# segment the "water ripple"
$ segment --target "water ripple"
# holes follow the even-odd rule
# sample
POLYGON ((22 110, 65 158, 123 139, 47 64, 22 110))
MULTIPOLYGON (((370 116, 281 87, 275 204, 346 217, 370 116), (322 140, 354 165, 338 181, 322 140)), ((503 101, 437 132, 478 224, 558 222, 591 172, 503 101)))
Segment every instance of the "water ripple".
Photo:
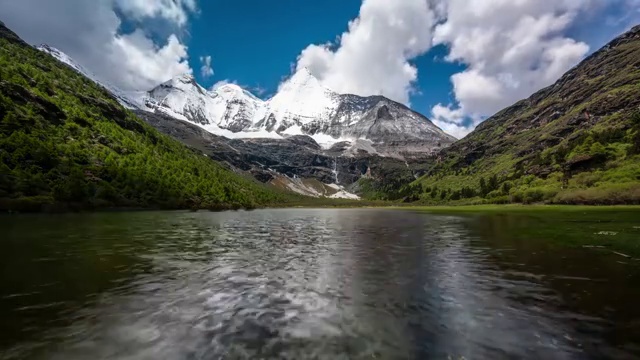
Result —
MULTIPOLYGON (((15 336, 0 358, 97 359, 217 359, 266 358, 280 359, 437 358, 524 358, 569 359, 628 354, 605 343, 600 336, 611 323, 567 305, 563 294, 550 286, 557 281, 574 286, 596 283, 607 286, 602 278, 544 273, 520 256, 519 249, 494 246, 473 231, 469 219, 447 216, 434 216, 379 210, 273 210, 230 213, 150 213, 94 215, 70 232, 69 228, 49 232, 45 244, 32 239, 27 253, 14 253, 20 259, 44 259, 38 272, 23 274, 13 293, 0 294, 0 309, 34 313, 30 317, 13 315, 23 336, 15 336), (58 287, 44 285, 60 281, 58 287)), ((9 334, 10 327, 3 327, 3 334, 9 334)), ((5 274, 2 279, 7 283, 12 279, 5 274)))

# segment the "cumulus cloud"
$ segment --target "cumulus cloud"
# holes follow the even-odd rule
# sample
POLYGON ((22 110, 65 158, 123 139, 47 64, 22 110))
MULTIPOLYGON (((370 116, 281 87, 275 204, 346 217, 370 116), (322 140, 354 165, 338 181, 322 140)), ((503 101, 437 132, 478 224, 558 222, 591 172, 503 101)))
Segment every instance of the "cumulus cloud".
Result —
POLYGON ((178 74, 193 73, 187 62, 188 55, 186 46, 181 43, 175 35, 170 35, 164 47, 159 47, 140 30, 137 30, 131 34, 114 37, 110 62, 121 66, 120 72, 117 77, 117 81, 123 88, 132 89, 149 89, 166 80, 178 74))
POLYGON ((178 16, 170 15, 174 6, 179 6, 187 13, 196 9, 194 0, 181 1, 153 0, 136 0, 132 2, 126 1, 130 7, 127 11, 123 8, 125 0, 60 0, 56 1, 42 0, 22 0, 18 1, 0 1, 0 13, 5 23, 27 41, 33 44, 47 43, 65 52, 81 65, 96 74, 100 80, 108 82, 125 90, 147 90, 177 74, 193 72, 188 63, 187 48, 176 35, 171 35, 159 42, 147 35, 140 27, 131 33, 123 34, 119 33, 121 21, 116 12, 116 8, 138 19, 144 17, 160 17, 174 25, 183 25, 185 20, 178 16), (144 14, 134 12, 136 4, 149 6, 144 14))
POLYGON ((468 120, 462 110, 458 108, 456 109, 451 106, 452 105, 446 106, 439 104, 432 109, 432 115, 431 119, 433 123, 449 134, 459 139, 465 137, 468 133, 472 131, 472 127, 468 124, 468 120))
POLYGON ((311 45, 302 51, 297 60, 296 69, 305 67, 325 85, 338 92, 362 95, 383 95, 397 101, 407 104, 419 71, 409 61, 431 49, 432 29, 435 22, 435 15, 427 0, 404 0, 400 1, 378 0, 364 0, 361 6, 359 16, 349 23, 348 31, 342 34, 336 44, 311 45))
MULTIPOLYGON (((535 0, 396 0, 363 0, 359 15, 335 43, 317 44, 310 45, 301 52, 295 65, 295 70, 305 67, 325 85, 341 93, 352 93, 365 96, 379 94, 408 105, 419 72, 410 61, 430 50, 432 45, 446 45, 449 51, 445 60, 465 64, 467 69, 453 75, 451 79, 455 101, 454 105, 439 104, 430 110, 435 122, 456 136, 466 135, 470 128, 497 111, 552 83, 584 57, 590 50, 586 43, 573 39, 565 34, 586 11, 596 12, 611 3, 604 0, 557 0, 552 2, 535 0)), ((640 0, 614 0, 632 6, 640 0)))
MULTIPOLYGON (((471 2, 464 0, 449 0, 441 2, 441 21, 434 29, 434 43, 447 45, 449 49, 447 61, 466 63, 467 69, 450 77, 459 109, 438 105, 432 109, 432 115, 447 118, 442 109, 448 109, 457 115, 476 118, 490 115, 520 99, 525 98, 537 90, 553 83, 564 73, 579 62, 589 51, 588 45, 563 35, 566 31, 579 17, 582 12, 600 4, 599 0, 558 0, 551 2, 535 0, 508 1, 504 0, 488 0, 471 2)), ((449 118, 450 123, 459 124, 449 118)))
POLYGON ((135 19, 140 20, 147 18, 151 18, 160 17, 171 21, 182 27, 187 22, 189 15, 197 10, 197 5, 195 0, 115 0, 115 4, 121 11, 135 19))
POLYGON ((201 72, 202 76, 206 78, 210 77, 214 75, 214 72, 212 66, 212 57, 210 56, 202 56, 200 57, 201 67, 201 72))

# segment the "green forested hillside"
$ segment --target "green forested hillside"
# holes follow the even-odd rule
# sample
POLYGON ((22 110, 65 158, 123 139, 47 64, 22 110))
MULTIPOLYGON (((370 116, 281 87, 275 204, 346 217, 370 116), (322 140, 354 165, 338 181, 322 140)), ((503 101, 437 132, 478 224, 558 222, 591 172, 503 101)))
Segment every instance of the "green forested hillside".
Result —
POLYGON ((29 46, 0 22, 0 210, 36 211, 50 209, 69 209, 107 207, 154 207, 175 208, 194 207, 218 209, 266 205, 283 201, 288 196, 274 191, 225 169, 203 155, 158 132, 118 104, 105 90, 53 58, 29 46))
POLYGON ((640 26, 637 26, 592 55, 566 74, 555 84, 489 118, 470 134, 439 154, 436 165, 424 176, 404 189, 416 199, 429 203, 471 203, 544 202, 578 204, 640 204, 640 26))

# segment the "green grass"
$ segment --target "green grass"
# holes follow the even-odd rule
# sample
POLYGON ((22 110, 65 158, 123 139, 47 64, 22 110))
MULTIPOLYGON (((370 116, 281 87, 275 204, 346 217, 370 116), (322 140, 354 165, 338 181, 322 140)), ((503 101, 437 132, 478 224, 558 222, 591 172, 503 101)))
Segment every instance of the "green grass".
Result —
POLYGON ((437 161, 424 176, 403 187, 409 198, 417 198, 419 204, 432 205, 473 203, 527 203, 604 205, 613 204, 640 205, 640 72, 636 65, 640 59, 640 40, 636 37, 631 41, 613 43, 606 51, 598 52, 575 68, 560 82, 533 95, 529 98, 499 112, 481 124, 469 135, 438 154, 437 161), (489 186, 485 186, 489 179, 497 179, 489 186))
POLYGON ((410 207, 402 209, 433 214, 465 216, 471 218, 470 229, 476 229, 483 238, 501 238, 506 245, 510 242, 529 242, 533 245, 554 248, 587 248, 591 250, 605 252, 617 257, 619 261, 633 261, 629 257, 640 258, 640 206, 578 206, 544 205, 533 206, 517 205, 483 205, 477 206, 410 207))
POLYGON ((598 212, 621 211, 637 211, 640 220, 640 206, 619 205, 607 206, 585 206, 563 205, 530 205, 514 204, 498 205, 488 204, 486 205, 441 206, 411 206, 401 207, 401 209, 415 211, 434 213, 526 213, 557 212, 582 212, 587 213, 598 212))
POLYGON ((267 206, 299 198, 266 187, 252 179, 229 171, 202 154, 159 132, 124 108, 104 89, 47 54, 18 41, 0 27, 0 130, 0 211, 58 211, 112 208, 202 208, 218 210, 267 206))

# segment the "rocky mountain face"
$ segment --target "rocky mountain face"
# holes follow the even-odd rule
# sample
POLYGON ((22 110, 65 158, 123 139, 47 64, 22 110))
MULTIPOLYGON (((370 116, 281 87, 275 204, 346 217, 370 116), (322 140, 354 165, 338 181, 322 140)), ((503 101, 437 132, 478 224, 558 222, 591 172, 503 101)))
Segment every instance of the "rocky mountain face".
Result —
MULTIPOLYGON (((234 171, 249 173, 263 183, 269 183, 286 188, 292 187, 297 179, 303 182, 310 179, 318 180, 318 185, 333 184, 339 187, 333 189, 360 192, 356 182, 364 177, 379 187, 392 183, 396 185, 413 181, 418 174, 423 174, 434 163, 429 159, 425 158, 402 160, 391 157, 383 157, 360 150, 345 156, 345 148, 351 148, 350 144, 338 143, 329 149, 324 149, 311 138, 303 135, 295 135, 282 139, 257 138, 253 139, 231 139, 211 133, 198 126, 185 121, 176 121, 173 117, 163 114, 137 110, 136 114, 157 129, 204 153, 211 158, 226 165, 234 171)), ((290 190, 299 192, 297 187, 290 190)), ((312 195, 303 190, 304 195, 312 195)))
POLYGON ((608 121, 611 114, 636 109, 640 103, 639 91, 640 81, 640 25, 617 38, 587 58, 560 78, 556 83, 501 111, 479 125, 476 130, 442 153, 449 155, 459 154, 469 162, 475 157, 481 157, 515 150, 518 156, 530 156, 575 135, 579 130, 585 130, 608 121))
POLYGON ((263 101, 234 84, 224 85, 210 92, 197 84, 191 75, 182 75, 160 85, 138 100, 140 107, 146 110, 165 114, 194 123, 212 133, 232 138, 282 138, 292 135, 308 135, 326 149, 338 142, 367 141, 377 153, 401 158, 416 153, 431 153, 451 144, 455 139, 441 130, 425 117, 400 104, 380 96, 364 97, 338 94, 324 87, 305 69, 301 69, 282 85, 276 95, 267 101, 263 101))
MULTIPOLYGON (((433 190, 450 190, 449 195, 465 188, 468 197, 481 196, 499 198, 503 201, 544 201, 569 202, 567 193, 583 191, 593 195, 598 191, 612 198, 611 186, 631 186, 622 192, 631 193, 632 184, 640 184, 640 170, 636 147, 640 141, 640 26, 636 26, 591 55, 564 75, 554 84, 499 112, 481 124, 470 135, 437 154, 439 164, 415 185, 423 198, 432 197, 433 190), (491 186, 488 179, 493 179, 491 186)), ((637 195, 640 202, 640 187, 637 195)))
POLYGON ((233 83, 208 90, 200 86, 192 75, 177 76, 147 92, 126 92, 101 81, 60 50, 44 45, 38 49, 53 56, 94 81, 112 93, 116 100, 164 132, 175 135, 176 129, 188 130, 189 135, 177 136, 184 142, 206 148, 206 154, 235 168, 250 172, 262 182, 271 182, 280 174, 290 178, 315 179, 325 184, 352 185, 373 169, 385 174, 383 182, 388 181, 389 169, 411 174, 404 177, 409 179, 423 171, 426 156, 450 145, 456 139, 441 130, 425 117, 405 106, 381 96, 364 97, 347 94, 338 94, 325 87, 304 68, 281 85, 276 95, 264 101, 233 83), (196 131, 183 123, 195 125, 205 131, 196 131))
POLYGON ((28 45, 16 34, 11 30, 5 26, 5 25, 1 20, 0 23, 0 38, 3 38, 12 43, 22 46, 28 45))
MULTIPOLYGON (((190 75, 179 76, 147 92, 127 93, 97 81, 127 107, 136 108, 139 115, 157 128, 204 152, 235 170, 249 172, 262 182, 273 182, 284 176, 289 179, 314 179, 325 184, 337 184, 362 191, 363 186, 378 193, 392 193, 412 199, 439 199, 443 201, 480 197, 494 201, 568 201, 566 191, 601 191, 604 199, 637 193, 640 203, 640 167, 640 26, 632 29, 590 56, 552 85, 494 115, 464 139, 450 146, 455 140, 421 115, 400 104, 380 96, 363 97, 336 93, 324 87, 306 69, 301 69, 282 85, 274 98, 264 101, 236 85, 228 84, 212 90, 203 89, 190 75), (403 186, 424 172, 428 173, 409 187, 403 186)), ((59 51, 45 47, 41 49, 95 80, 91 75, 59 51)), ((6 39, 18 38, 13 34, 7 33, 6 39)))

